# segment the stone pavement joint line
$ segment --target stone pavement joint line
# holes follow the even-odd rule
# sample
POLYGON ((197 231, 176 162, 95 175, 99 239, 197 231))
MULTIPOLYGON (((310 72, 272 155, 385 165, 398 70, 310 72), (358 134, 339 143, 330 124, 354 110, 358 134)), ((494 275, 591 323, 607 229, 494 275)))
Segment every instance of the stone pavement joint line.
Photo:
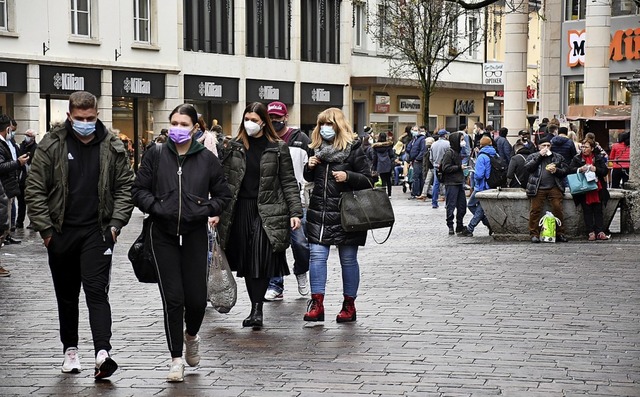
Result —
POLYGON ((120 396, 172 395, 189 396, 493 396, 640 396, 640 237, 615 235, 610 242, 589 243, 585 239, 563 244, 532 244, 524 242, 494 242, 480 225, 471 239, 447 235, 444 206, 435 210, 427 203, 405 200, 409 196, 396 187, 392 199, 398 220, 391 237, 384 245, 375 245, 370 237, 367 246, 360 249, 361 285, 356 304, 359 318, 355 323, 337 324, 334 319, 341 306, 341 281, 337 250, 331 249, 324 324, 307 325, 302 319, 308 301, 297 293, 295 277, 287 277, 283 302, 265 303, 265 328, 255 332, 240 326, 250 309, 243 282, 239 279, 238 304, 225 316, 209 307, 200 333, 202 358, 198 368, 187 368, 184 384, 165 383, 169 355, 164 335, 161 304, 157 286, 137 283, 125 254, 141 227, 142 214, 135 211, 130 225, 125 228, 115 249, 110 297, 113 315, 113 356, 121 368, 106 382, 93 381, 93 353, 84 294, 80 298, 80 352, 84 369, 79 375, 61 374, 62 347, 59 341, 56 304, 45 250, 37 234, 26 229, 17 233, 23 244, 2 247, 2 265, 11 270, 11 276, 0 280, 0 396, 44 395, 48 396, 91 395, 120 396))

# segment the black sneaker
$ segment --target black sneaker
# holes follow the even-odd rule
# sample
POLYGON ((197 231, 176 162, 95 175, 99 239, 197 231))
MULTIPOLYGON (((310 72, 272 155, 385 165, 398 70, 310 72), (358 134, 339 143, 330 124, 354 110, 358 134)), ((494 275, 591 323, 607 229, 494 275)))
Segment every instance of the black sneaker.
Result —
POLYGON ((117 370, 118 366, 116 362, 104 351, 100 351, 96 358, 96 364, 95 368, 94 377, 97 380, 103 379, 109 377, 117 370))
POLYGON ((462 233, 460 232, 464 231, 462 230, 467 228, 465 226, 456 226, 455 232, 458 233, 462 233))
POLYGON ((540 243, 540 241, 539 237, 535 236, 532 236, 531 239, 531 243, 540 243))
POLYGON ((558 242, 562 242, 565 243, 570 241, 566 238, 567 237, 563 235, 559 235, 556 237, 556 241, 558 242))
POLYGON ((473 237, 473 233, 470 231, 466 227, 457 235, 464 237, 473 237))
POLYGON ((455 232, 453 227, 449 227, 449 235, 455 235, 455 232))
POLYGON ((22 241, 17 239, 10 235, 9 235, 5 238, 4 243, 7 244, 21 244, 22 241))

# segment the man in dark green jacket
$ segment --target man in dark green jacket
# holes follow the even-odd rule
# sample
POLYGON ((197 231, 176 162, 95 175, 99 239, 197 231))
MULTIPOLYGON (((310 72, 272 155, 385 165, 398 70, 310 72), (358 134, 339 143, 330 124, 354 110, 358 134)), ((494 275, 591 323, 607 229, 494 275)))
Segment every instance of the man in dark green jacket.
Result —
POLYGON ((108 296, 113 249, 121 228, 127 224, 133 209, 131 194, 133 175, 125 148, 119 138, 110 132, 98 118, 97 99, 92 93, 78 91, 70 95, 68 118, 63 125, 55 126, 40 142, 33 159, 25 190, 29 218, 35 230, 40 232, 47 250, 58 306, 61 338, 64 354, 62 373, 78 373, 81 369, 78 352, 78 309, 80 286, 84 289, 88 308, 96 359, 94 377, 100 379, 111 376, 118 366, 109 354, 111 347, 111 312, 108 296))

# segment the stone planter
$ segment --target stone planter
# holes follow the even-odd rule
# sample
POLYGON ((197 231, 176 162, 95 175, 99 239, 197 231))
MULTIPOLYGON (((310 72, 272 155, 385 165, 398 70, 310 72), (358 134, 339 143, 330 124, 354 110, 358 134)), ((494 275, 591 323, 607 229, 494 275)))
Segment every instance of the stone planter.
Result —
MULTIPOLYGON (((476 197, 479 199, 491 226, 494 232, 494 238, 502 240, 529 240, 528 224, 529 218, 530 201, 523 189, 509 189, 493 189, 477 193, 476 197)), ((581 207, 575 205, 571 194, 567 191, 564 195, 563 207, 565 232, 568 237, 579 238, 585 238, 587 234, 581 207)), ((624 191, 620 189, 609 189, 611 198, 604 210, 604 225, 607 229, 612 221, 620 201, 624 199, 625 195, 624 191)), ((547 203, 543 212, 551 209, 547 203)))

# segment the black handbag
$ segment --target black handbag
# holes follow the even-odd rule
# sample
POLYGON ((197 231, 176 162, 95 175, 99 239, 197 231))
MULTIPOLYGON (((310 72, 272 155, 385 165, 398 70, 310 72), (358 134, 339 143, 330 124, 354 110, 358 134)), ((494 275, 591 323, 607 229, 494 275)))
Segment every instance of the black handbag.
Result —
MULTIPOLYGON (((128 258, 132 264, 134 272, 139 282, 146 283, 157 283, 158 279, 157 272, 150 239, 152 220, 151 216, 147 215, 143 220, 143 224, 141 232, 129 249, 128 254, 128 258)), ((156 143, 153 150, 155 151, 154 165, 151 191, 155 194, 155 189, 157 182, 157 175, 160 157, 162 150, 162 144, 156 143)))
POLYGON ((152 222, 150 216, 146 216, 143 221, 143 226, 140 234, 133 243, 128 252, 128 257, 131 262, 135 274, 139 282, 146 283, 157 283, 158 281, 157 273, 150 240, 150 230, 152 222))
POLYGON ((373 239, 376 243, 381 244, 387 241, 392 231, 395 220, 393 209, 386 188, 371 188, 356 191, 342 192, 340 202, 341 224, 345 231, 350 232, 364 231, 381 228, 390 228, 387 236, 382 242, 378 242, 372 232, 373 239))

